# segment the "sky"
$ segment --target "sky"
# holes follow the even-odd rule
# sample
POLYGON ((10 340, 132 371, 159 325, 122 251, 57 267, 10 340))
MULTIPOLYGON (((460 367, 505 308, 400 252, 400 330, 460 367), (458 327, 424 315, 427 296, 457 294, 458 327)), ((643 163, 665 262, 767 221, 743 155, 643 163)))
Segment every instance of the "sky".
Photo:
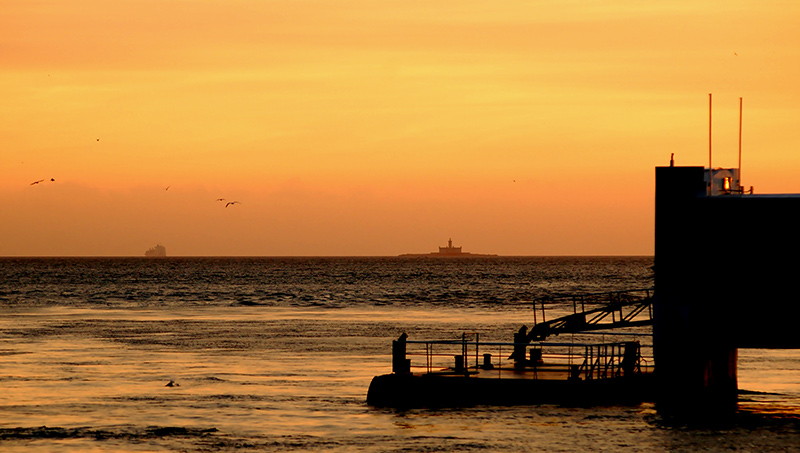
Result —
POLYGON ((708 95, 713 98, 713 166, 737 167, 739 98, 743 98, 742 179, 758 193, 800 193, 800 126, 800 3, 788 1, 740 1, 498 0, 115 0, 5 0, 0 19, 0 256, 139 256, 159 242, 171 256, 377 256, 433 252, 450 238, 468 252, 507 255, 652 255, 654 231, 654 167, 668 165, 671 152, 677 165, 708 165, 708 95))

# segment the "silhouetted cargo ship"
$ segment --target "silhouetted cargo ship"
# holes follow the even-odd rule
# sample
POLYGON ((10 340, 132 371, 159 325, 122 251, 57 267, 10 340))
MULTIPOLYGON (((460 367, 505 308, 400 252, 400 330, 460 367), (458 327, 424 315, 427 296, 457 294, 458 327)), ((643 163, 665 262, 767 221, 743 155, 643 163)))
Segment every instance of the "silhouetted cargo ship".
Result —
POLYGON ((156 245, 156 246, 149 249, 145 252, 145 256, 148 257, 166 257, 166 250, 164 246, 160 244, 156 245))
POLYGON ((496 257, 496 254, 478 254, 467 252, 463 252, 461 246, 453 246, 452 239, 448 239, 448 245, 443 247, 441 245, 438 252, 432 252, 424 254, 402 254, 401 257, 446 257, 496 257))

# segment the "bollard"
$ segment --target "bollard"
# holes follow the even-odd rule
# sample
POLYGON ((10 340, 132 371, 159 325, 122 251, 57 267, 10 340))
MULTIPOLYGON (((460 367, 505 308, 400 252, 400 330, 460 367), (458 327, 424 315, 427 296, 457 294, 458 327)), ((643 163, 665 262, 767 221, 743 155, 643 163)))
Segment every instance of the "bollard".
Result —
POLYGON ((454 369, 456 373, 462 373, 465 371, 464 366, 464 356, 462 355, 455 355, 454 357, 455 361, 455 365, 454 369))
POLYGON ((542 350, 540 349, 531 349, 530 352, 530 361, 533 366, 540 365, 543 363, 542 354, 542 350))
POLYGON ((483 361, 482 368, 486 370, 489 370, 494 368, 493 364, 491 362, 492 356, 493 355, 489 353, 485 353, 484 355, 483 353, 483 361))
POLYGON ((570 371, 569 375, 568 380, 581 380, 580 375, 580 366, 578 365, 571 365, 570 367, 570 371))

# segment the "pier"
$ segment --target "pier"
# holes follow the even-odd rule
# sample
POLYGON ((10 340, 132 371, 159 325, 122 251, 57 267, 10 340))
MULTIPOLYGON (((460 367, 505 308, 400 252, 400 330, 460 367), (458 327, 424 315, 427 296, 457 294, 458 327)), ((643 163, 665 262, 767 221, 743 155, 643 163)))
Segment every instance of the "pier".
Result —
POLYGON ((653 358, 641 354, 642 346, 638 340, 596 343, 554 342, 515 343, 511 342, 480 342, 478 334, 464 334, 461 340, 438 340, 416 341, 408 340, 403 336, 393 342, 393 374, 374 377, 366 397, 369 405, 384 407, 434 407, 488 404, 510 405, 515 404, 562 403, 569 404, 638 402, 652 399, 653 358), (514 357, 521 349, 526 358, 514 357))
POLYGON ((535 300, 532 305, 534 317, 541 320, 529 332, 523 325, 510 342, 481 342, 479 333, 463 333, 458 340, 409 340, 405 334, 392 343, 392 374, 374 377, 366 401, 373 406, 415 407, 463 406, 481 404, 515 404, 560 403, 568 404, 635 403, 654 400, 652 342, 649 332, 635 333, 606 330, 611 328, 652 326, 651 290, 646 289, 605 293, 577 294, 535 300), (616 339, 612 341, 588 342, 543 340, 563 334, 595 332, 606 329, 602 336, 616 339))
POLYGON ((794 288, 800 254, 796 215, 800 210, 800 194, 756 195, 740 186, 740 170, 673 166, 656 168, 655 201, 655 276, 653 288, 610 293, 562 295, 538 299, 532 303, 533 327, 522 326, 508 343, 487 343, 465 333, 459 341, 411 341, 403 335, 393 343, 392 374, 374 377, 366 401, 375 406, 407 407, 482 404, 525 404, 543 402, 582 404, 654 401, 660 413, 702 417, 735 410, 738 401, 737 352, 739 348, 800 349, 800 335, 795 334, 800 308, 794 288), (624 336, 623 330, 652 327, 652 341, 642 345, 640 338, 600 343, 550 341, 554 336, 602 331, 624 336))

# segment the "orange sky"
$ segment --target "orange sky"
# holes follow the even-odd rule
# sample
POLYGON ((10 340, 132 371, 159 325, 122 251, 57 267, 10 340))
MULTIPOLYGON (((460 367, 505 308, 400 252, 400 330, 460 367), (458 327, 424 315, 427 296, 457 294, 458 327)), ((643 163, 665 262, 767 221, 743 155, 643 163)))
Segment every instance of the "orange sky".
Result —
POLYGON ((510 255, 617 255, 653 253, 654 166, 667 164, 673 152, 678 165, 707 165, 708 92, 714 96, 714 166, 737 165, 738 98, 745 98, 743 183, 759 192, 799 192, 800 132, 800 3, 764 1, 600 1, 244 0, 77 0, 4 2, 0 23, 0 255, 138 255, 159 242, 173 255, 386 255, 432 251, 451 238, 466 251, 510 255), (241 201, 227 209, 216 198, 241 201))

